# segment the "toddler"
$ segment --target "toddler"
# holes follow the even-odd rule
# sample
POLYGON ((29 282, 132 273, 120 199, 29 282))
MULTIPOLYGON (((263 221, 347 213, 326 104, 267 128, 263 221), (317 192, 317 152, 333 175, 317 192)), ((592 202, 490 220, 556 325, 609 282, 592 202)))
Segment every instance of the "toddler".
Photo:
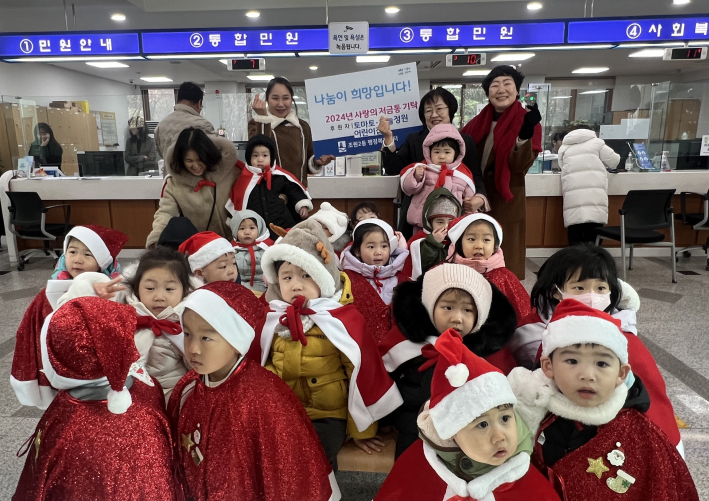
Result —
POLYGON ((355 206, 350 215, 350 226, 353 230, 355 226, 363 220, 372 218, 381 219, 378 207, 374 202, 366 201, 355 206))
POLYGON ((348 227, 348 218, 346 214, 337 210, 328 202, 321 203, 319 211, 314 214, 310 217, 320 223, 327 237, 336 253, 339 257, 343 249, 352 241, 347 231, 348 227))
POLYGON ((270 238, 270 234, 265 222, 261 216, 252 210, 243 210, 235 213, 230 223, 234 237, 231 243, 234 250, 238 274, 246 287, 259 293, 265 292, 266 288, 261 269, 261 260, 263 252, 274 243, 270 238))
POLYGON ((229 241, 213 232, 199 232, 188 239, 177 249, 187 257, 191 271, 197 279, 206 284, 217 281, 226 281, 235 282, 238 278, 238 272, 235 261, 235 249, 229 241))

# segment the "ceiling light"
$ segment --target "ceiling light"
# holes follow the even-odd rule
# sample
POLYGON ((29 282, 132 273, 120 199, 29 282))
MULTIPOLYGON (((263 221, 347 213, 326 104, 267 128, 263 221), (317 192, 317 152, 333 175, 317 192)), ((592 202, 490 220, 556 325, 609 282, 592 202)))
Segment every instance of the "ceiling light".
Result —
POLYGON ((273 79, 275 75, 259 74, 250 74, 246 76, 249 80, 256 81, 269 81, 273 79))
POLYGON ((574 96, 570 96, 570 95, 568 96, 556 96, 551 99, 570 99, 574 96))
POLYGON ((605 72, 609 70, 609 68, 607 67, 583 67, 572 71, 573 74, 595 74, 605 72))
POLYGON ((258 11, 249 11, 245 13, 246 17, 252 18, 256 18, 260 17, 260 12, 258 11))
POLYGON ((246 55, 247 58, 255 58, 276 57, 294 57, 297 55, 293 52, 274 52, 272 53, 251 53, 246 55))
POLYGON ((599 94, 606 93, 609 91, 606 89, 602 90, 591 90, 579 93, 580 94, 584 95, 595 94, 599 94))
POLYGON ((96 62, 86 62, 87 65, 95 67, 104 69, 115 68, 126 68, 130 66, 119 62, 111 61, 98 61, 96 62))
POLYGON ((356 56, 356 63, 387 63, 390 59, 390 55, 367 55, 365 56, 356 56))
POLYGON ((530 10, 538 10, 542 9, 543 6, 541 2, 538 2, 534 1, 536 2, 531 2, 527 4, 527 9, 530 10))
POLYGON ((509 62, 510 61, 524 61, 531 58, 536 55, 533 53, 510 53, 506 54, 502 54, 495 57, 490 61, 496 62, 501 61, 499 62, 505 61, 509 62))
POLYGON ((399 12, 400 10, 401 9, 395 6, 390 6, 385 8, 385 12, 388 14, 395 14, 399 12))
POLYGON ((690 3, 692 1, 690 0, 673 0, 673 4, 676 5, 685 5, 690 3))
POLYGON ((310 66, 309 69, 313 71, 316 71, 318 68, 318 66, 310 66))
POLYGON ((453 84, 451 85, 443 85, 442 87, 446 89, 458 89, 462 88, 462 84, 453 84))
POLYGON ((150 83, 166 83, 173 82, 173 80, 167 77, 161 77, 163 76, 159 77, 141 77, 140 80, 150 83))
POLYGON ((645 49, 635 52, 631 53, 628 57, 633 58, 660 58, 664 56, 665 49, 645 49))
POLYGON ((111 14, 111 19, 115 21, 124 21, 126 20, 126 16, 124 14, 116 13, 112 15, 111 14))
POLYGON ((469 70, 463 73, 463 76, 486 76, 490 73, 491 69, 475 69, 473 70, 469 70))

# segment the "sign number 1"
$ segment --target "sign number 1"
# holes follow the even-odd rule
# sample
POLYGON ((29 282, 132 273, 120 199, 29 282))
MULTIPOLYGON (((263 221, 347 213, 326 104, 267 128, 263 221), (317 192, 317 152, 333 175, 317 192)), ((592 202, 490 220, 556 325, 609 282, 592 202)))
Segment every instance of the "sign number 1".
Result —
POLYGON ((32 52, 33 50, 33 43, 28 39, 23 39, 20 43, 20 48, 22 52, 28 54, 32 52))

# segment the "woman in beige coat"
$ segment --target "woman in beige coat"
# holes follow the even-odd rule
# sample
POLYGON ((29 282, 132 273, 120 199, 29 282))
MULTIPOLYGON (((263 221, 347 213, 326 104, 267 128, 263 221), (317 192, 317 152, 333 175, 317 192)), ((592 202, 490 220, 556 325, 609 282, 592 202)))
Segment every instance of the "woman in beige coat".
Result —
POLYGON ((230 216, 225 207, 233 185, 241 172, 236 168, 237 154, 236 149, 230 141, 217 136, 208 136, 200 129, 188 128, 181 133, 174 147, 166 152, 166 157, 171 159, 170 166, 164 185, 159 207, 154 216, 153 227, 145 246, 149 248, 156 245, 160 235, 171 218, 181 216, 187 217, 199 231, 212 231, 228 239, 233 238, 227 220, 230 216))

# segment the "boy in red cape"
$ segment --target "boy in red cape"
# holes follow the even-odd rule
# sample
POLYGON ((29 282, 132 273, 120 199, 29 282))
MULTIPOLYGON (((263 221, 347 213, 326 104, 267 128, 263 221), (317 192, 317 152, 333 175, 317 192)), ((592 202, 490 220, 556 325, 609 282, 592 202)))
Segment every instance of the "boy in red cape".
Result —
POLYGON ((27 458, 13 501, 65 500, 108 501, 168 501, 181 499, 181 489, 173 478, 173 452, 169 424, 164 411, 163 393, 160 387, 136 361, 140 358, 134 340, 137 319, 134 307, 94 297, 83 297, 70 301, 48 316, 41 333, 41 348, 44 374, 58 393, 40 420, 34 435, 27 443, 27 458))
POLYGON ((514 411, 515 397, 504 375, 497 369, 468 350, 457 332, 450 328, 437 339, 435 346, 438 358, 431 386, 431 399, 425 405, 417 420, 421 436, 397 461, 374 501, 515 501, 519 500, 542 501, 558 501, 558 496, 538 471, 529 465, 533 444, 533 436, 523 421, 514 411))
POLYGON ((533 463, 550 481, 564 501, 621 501, 692 501, 700 499, 684 460, 660 428, 644 415, 651 402, 640 378, 636 376, 631 389, 624 382, 630 371, 628 360, 628 343, 620 328, 620 321, 573 299, 564 299, 557 307, 542 338, 541 368, 533 372, 523 368, 514 369, 508 378, 518 400, 517 410, 535 434, 533 463))
POLYGON ((214 282, 198 289, 187 298, 180 320, 184 331, 185 355, 193 369, 182 378, 173 391, 168 409, 177 443, 179 469, 187 497, 195 501, 246 500, 279 501, 289 499, 321 501, 338 501, 340 494, 332 470, 328 464, 315 432, 298 400, 282 381, 245 356, 255 336, 255 330, 263 325, 265 313, 259 301, 248 288, 229 282, 214 282))

